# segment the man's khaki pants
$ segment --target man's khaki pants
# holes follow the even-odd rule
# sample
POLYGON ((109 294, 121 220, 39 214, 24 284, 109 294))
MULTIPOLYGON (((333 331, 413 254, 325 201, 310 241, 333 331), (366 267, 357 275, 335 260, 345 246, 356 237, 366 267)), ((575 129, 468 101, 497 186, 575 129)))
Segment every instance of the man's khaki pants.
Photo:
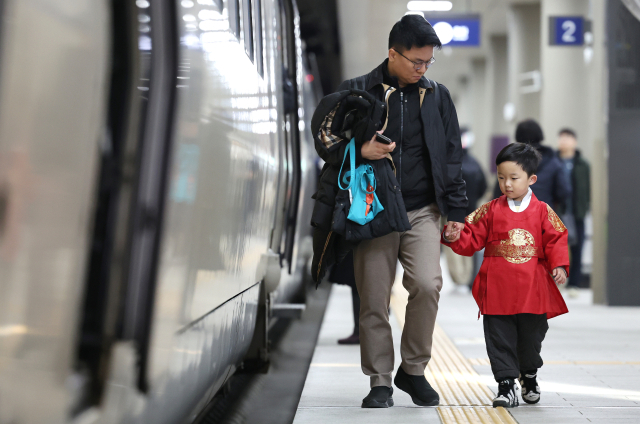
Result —
POLYGON ((435 203, 418 210, 407 212, 412 229, 402 233, 395 232, 383 237, 360 242, 354 252, 354 266, 357 289, 361 299, 360 314, 360 331, 361 363, 363 372, 370 377, 370 386, 392 386, 392 373, 394 369, 394 350, 388 311, 392 286, 394 282, 398 259, 404 268, 403 284, 409 295, 401 341, 401 366, 408 375, 422 375, 431 357, 432 340, 442 282, 442 275, 439 261, 440 251, 440 213, 435 203))

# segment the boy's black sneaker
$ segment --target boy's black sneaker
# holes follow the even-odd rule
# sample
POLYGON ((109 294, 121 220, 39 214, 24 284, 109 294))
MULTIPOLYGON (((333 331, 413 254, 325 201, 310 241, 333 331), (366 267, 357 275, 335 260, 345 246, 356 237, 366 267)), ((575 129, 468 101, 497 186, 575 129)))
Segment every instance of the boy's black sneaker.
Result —
POLYGON ((519 406, 518 395, 518 387, 514 380, 509 378, 510 379, 505 379, 499 382, 498 391, 497 395, 493 401, 493 408, 500 407, 510 408, 519 406))
POLYGON ((376 386, 371 389, 369 394, 364 398, 362 404, 361 408, 388 408, 393 406, 394 402, 392 397, 393 391, 392 387, 382 386, 376 386))
POLYGON ((409 394, 416 405, 423 406, 435 406, 439 404, 439 395, 431 386, 423 375, 416 376, 407 374, 400 365, 395 377, 394 382, 397 387, 409 394))
POLYGON ((529 404, 534 404, 539 402, 541 393, 540 388, 537 383, 537 370, 530 371, 521 371, 519 380, 521 387, 522 400, 529 404))

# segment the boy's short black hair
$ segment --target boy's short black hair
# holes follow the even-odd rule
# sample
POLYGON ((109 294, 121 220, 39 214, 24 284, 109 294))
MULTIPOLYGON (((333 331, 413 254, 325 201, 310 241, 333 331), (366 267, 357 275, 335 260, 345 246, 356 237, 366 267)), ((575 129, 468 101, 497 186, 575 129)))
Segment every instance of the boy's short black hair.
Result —
POLYGON ((543 132, 541 127, 534 119, 528 119, 518 123, 515 134, 515 138, 517 142, 531 144, 540 143, 544 138, 543 132))
POLYGON ((563 128, 559 131, 558 135, 560 136, 564 135, 568 135, 576 139, 577 139, 577 135, 575 131, 569 128, 563 128))
POLYGON ((528 144, 516 142, 508 145, 499 152, 496 159, 496 165, 499 165, 504 162, 514 162, 520 166, 526 172, 528 177, 532 176, 537 172, 537 168, 542 157, 535 147, 528 144))
POLYGON ((442 46, 441 42, 431 24, 422 16, 413 14, 405 15, 405 16, 394 25, 389 35, 389 49, 393 48, 397 51, 401 53, 414 47, 421 48, 428 45, 432 45, 440 50, 442 46))

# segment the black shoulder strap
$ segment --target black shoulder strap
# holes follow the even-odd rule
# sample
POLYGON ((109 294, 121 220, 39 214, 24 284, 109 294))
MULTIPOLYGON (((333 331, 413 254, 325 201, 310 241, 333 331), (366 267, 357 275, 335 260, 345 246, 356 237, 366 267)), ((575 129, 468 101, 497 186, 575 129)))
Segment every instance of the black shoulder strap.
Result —
POLYGON ((439 85, 436 81, 430 80, 430 81, 434 86, 434 88, 435 100, 438 106, 439 112, 442 118, 443 110, 442 103, 442 99, 440 93, 439 85))

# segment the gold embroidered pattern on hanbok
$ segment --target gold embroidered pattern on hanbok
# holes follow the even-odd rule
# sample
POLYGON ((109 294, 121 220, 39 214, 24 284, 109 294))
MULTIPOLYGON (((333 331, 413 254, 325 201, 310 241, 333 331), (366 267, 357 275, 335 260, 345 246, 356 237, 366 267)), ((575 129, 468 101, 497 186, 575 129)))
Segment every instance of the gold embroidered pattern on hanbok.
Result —
POLYGON ((556 231, 561 232, 563 232, 567 230, 567 229, 559 217, 552 208, 548 205, 547 204, 548 215, 548 219, 556 231))
POLYGON ((499 245, 488 245, 485 249, 485 257, 497 256, 502 257, 510 263, 521 264, 530 261, 532 257, 538 256, 538 247, 535 246, 535 239, 529 232, 523 229, 513 229, 508 232, 509 236, 509 240, 502 240, 499 245))
POLYGON ((470 224, 476 224, 485 216, 489 209, 490 203, 490 202, 484 204, 477 209, 466 217, 466 222, 470 224))

